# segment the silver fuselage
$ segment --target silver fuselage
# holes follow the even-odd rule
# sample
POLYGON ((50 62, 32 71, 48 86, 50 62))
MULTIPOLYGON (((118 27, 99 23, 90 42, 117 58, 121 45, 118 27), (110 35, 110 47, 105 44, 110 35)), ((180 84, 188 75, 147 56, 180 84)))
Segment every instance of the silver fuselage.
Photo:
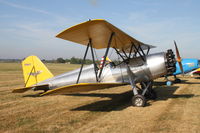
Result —
MULTIPOLYGON (((98 82, 103 83, 130 83, 127 71, 127 67, 129 67, 132 73, 134 80, 135 83, 140 82, 144 82, 152 80, 167 74, 166 59, 166 53, 162 52, 163 53, 158 53, 149 55, 145 57, 146 62, 145 60, 144 62, 141 57, 131 58, 128 63, 122 63, 119 65, 115 66, 111 66, 111 64, 107 64, 103 69, 102 74, 98 82)), ((80 68, 75 70, 74 70, 54 77, 41 82, 36 85, 50 84, 49 85, 49 89, 51 89, 63 86, 69 85, 76 84, 80 68)), ((96 83, 96 77, 93 65, 91 65, 83 67, 81 75, 79 81, 79 83, 96 83)))

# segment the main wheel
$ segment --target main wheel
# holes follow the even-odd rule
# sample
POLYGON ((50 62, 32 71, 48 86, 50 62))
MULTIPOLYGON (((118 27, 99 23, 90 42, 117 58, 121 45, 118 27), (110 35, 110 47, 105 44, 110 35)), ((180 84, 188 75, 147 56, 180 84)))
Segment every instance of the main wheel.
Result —
POLYGON ((140 107, 144 107, 146 104, 146 98, 142 95, 135 95, 134 97, 133 95, 132 101, 132 105, 135 106, 140 107))
POLYGON ((173 83, 171 81, 167 81, 166 84, 167 86, 171 86, 173 83))

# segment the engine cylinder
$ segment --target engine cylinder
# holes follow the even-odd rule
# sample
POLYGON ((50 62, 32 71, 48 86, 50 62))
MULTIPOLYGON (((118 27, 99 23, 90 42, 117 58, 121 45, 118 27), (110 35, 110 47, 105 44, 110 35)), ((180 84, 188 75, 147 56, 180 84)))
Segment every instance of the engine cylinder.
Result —
POLYGON ((173 74, 176 70, 176 61, 175 56, 172 50, 170 48, 168 51, 167 49, 166 57, 166 61, 165 62, 167 70, 167 75, 169 75, 173 74))

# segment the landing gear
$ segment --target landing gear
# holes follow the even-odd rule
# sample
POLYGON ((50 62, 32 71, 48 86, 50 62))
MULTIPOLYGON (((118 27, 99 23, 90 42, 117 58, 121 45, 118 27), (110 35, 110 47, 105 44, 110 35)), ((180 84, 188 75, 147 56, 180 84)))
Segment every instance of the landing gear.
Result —
POLYGON ((152 89, 153 83, 154 82, 151 81, 147 82, 142 82, 140 83, 140 87, 136 86, 135 87, 134 89, 133 87, 133 93, 134 95, 132 99, 132 105, 135 106, 140 107, 144 107, 146 105, 147 99, 155 100, 157 97, 157 96, 156 92, 152 89))
POLYGON ((181 79, 177 78, 175 74, 174 76, 174 81, 173 82, 169 80, 167 76, 165 76, 165 80, 167 80, 166 83, 167 86, 170 86, 174 83, 181 83, 181 79))
POLYGON ((181 83, 181 79, 180 79, 175 76, 173 77, 175 78, 174 83, 181 83))
POLYGON ((178 78, 173 81, 176 83, 181 83, 181 79, 178 79, 178 78))
POLYGON ((166 81, 166 85, 169 86, 171 86, 173 84, 172 81, 166 81))
POLYGON ((173 82, 169 80, 167 74, 165 77, 167 87, 168 86, 174 85, 173 84, 173 82))
POLYGON ((147 90, 144 96, 148 99, 155 100, 157 98, 157 94, 156 93, 154 89, 153 91, 153 81, 149 81, 151 82, 142 82, 141 84, 140 82, 142 91, 146 89, 144 88, 146 88, 148 84, 150 84, 148 88, 147 89, 147 90))
POLYGON ((146 98, 142 95, 136 94, 138 95, 133 96, 132 101, 132 105, 135 106, 140 107, 144 107, 146 104, 146 98))
POLYGON ((153 81, 146 82, 142 82, 140 83, 140 87, 138 87, 135 83, 135 76, 130 69, 128 65, 127 66, 127 71, 129 78, 130 83, 132 87, 134 96, 133 95, 132 101, 132 105, 135 106, 140 107, 144 107, 146 105, 147 99, 145 98, 152 99, 156 99, 157 96, 155 91, 152 89, 153 83, 152 85, 153 81))

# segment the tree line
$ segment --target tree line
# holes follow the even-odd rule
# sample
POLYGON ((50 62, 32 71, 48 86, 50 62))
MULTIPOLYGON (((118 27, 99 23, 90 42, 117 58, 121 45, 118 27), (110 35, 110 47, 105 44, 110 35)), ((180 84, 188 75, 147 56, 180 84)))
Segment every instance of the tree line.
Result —
MULTIPOLYGON (((56 59, 47 60, 45 59, 40 60, 45 63, 62 63, 77 64, 82 64, 83 60, 84 59, 73 57, 69 59, 64 59, 60 57, 56 59)), ((22 59, 0 59, 0 62, 6 62, 4 63, 9 62, 7 63, 11 62, 9 63, 16 62, 20 62, 24 60, 26 58, 22 59)), ((86 59, 85 62, 85 64, 91 64, 94 62, 92 60, 88 59, 86 59)))
MULTIPOLYGON (((84 59, 73 57, 69 59, 64 59, 60 57, 55 60, 42 60, 43 62, 52 63, 62 63, 77 64, 82 64, 83 60, 84 59)), ((86 59, 85 62, 85 64, 91 64, 94 62, 92 60, 88 59, 86 59)))
MULTIPOLYGON (((82 64, 83 60, 84 59, 80 58, 73 57, 69 59, 65 59, 61 57, 58 57, 60 58, 48 60, 44 59, 41 60, 42 62, 47 63, 61 63, 76 64, 82 64)), ((20 62, 24 60, 25 58, 23 59, 0 59, 0 62, 20 62)), ((91 64, 94 62, 90 59, 86 59, 85 62, 85 64, 91 64)), ((99 64, 101 62, 96 60, 94 61, 99 64)), ((117 64, 119 62, 115 60, 113 62, 117 64)))

